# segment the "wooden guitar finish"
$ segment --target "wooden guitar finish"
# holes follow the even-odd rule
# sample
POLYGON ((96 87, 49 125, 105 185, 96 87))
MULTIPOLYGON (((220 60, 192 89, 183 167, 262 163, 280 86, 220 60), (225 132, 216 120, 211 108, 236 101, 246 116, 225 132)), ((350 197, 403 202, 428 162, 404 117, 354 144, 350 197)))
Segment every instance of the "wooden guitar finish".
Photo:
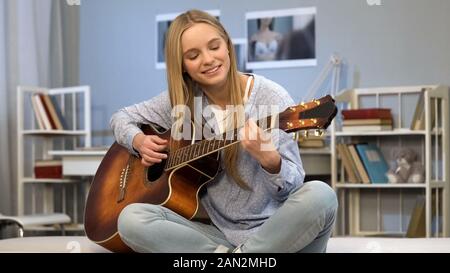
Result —
MULTIPOLYGON (((117 228, 119 213, 128 205, 134 203, 146 203, 164 206, 188 219, 192 219, 196 214, 199 208, 199 200, 198 195, 203 185, 212 180, 217 175, 220 165, 219 150, 238 142, 237 140, 205 140, 194 142, 184 140, 176 141, 172 139, 170 130, 161 133, 153 127, 148 125, 143 125, 142 130, 147 135, 157 135, 162 138, 176 144, 177 150, 168 152, 168 158, 162 162, 148 167, 143 166, 140 158, 129 153, 127 149, 115 142, 110 148, 100 164, 92 183, 87 199, 85 213, 85 231, 90 240, 114 252, 128 252, 132 251, 120 238, 117 228)), ((318 100, 292 107, 279 114, 279 128, 287 132, 296 131, 302 129, 326 129, 337 112, 334 101, 329 95, 318 100)))

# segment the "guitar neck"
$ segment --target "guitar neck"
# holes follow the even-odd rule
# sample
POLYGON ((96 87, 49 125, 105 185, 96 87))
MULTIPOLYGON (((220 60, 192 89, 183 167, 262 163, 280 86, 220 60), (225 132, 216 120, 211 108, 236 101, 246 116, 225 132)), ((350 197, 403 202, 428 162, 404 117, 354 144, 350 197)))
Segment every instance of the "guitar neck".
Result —
MULTIPOLYGON (((200 158, 207 155, 221 150, 237 143, 241 141, 238 136, 239 132, 242 127, 236 129, 228 131, 211 139, 205 139, 197 142, 191 145, 185 146, 180 148, 169 154, 166 164, 165 170, 167 171, 182 165, 200 158)), ((267 117, 256 121, 256 124, 261 127, 261 125, 271 124, 272 116, 267 117)))
MULTIPOLYGON (((330 124, 338 111, 331 96, 328 95, 320 99, 294 106, 288 108, 282 112, 272 116, 268 116, 257 121, 257 125, 261 128, 273 129, 277 128, 286 132, 292 132, 300 130, 319 129, 326 129, 330 124)), ((185 146, 170 153, 166 162, 165 170, 167 171, 181 165, 218 151, 235 144, 240 141, 238 135, 241 127, 212 138, 199 141, 191 145, 185 146)))

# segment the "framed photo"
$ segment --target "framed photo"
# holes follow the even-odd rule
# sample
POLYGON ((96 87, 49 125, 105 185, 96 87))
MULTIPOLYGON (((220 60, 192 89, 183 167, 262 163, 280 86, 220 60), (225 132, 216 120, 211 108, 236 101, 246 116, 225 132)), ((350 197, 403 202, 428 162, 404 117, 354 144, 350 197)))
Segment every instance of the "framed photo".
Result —
POLYGON ((251 72, 251 70, 246 69, 247 49, 247 40, 244 38, 235 38, 237 39, 232 39, 232 42, 234 46, 236 56, 237 68, 239 71, 244 72, 251 72))
POLYGON ((246 13, 247 51, 248 49, 246 69, 272 68, 306 66, 313 66, 317 65, 316 54, 315 29, 316 7, 309 7, 307 8, 302 8, 253 12, 246 13))
MULTIPOLYGON (((170 13, 168 14, 160 14, 156 16, 156 40, 155 38, 156 44, 156 69, 166 69, 164 52, 165 42, 165 35, 171 23, 180 13, 170 13)), ((205 10, 210 14, 218 18, 219 20, 220 14, 220 10, 205 10)))

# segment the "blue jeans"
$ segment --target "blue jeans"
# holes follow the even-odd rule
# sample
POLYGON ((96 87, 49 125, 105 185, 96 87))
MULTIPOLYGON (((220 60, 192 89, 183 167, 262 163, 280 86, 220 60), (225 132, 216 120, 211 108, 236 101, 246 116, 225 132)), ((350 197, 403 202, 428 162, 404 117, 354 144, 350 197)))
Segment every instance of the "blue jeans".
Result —
MULTIPOLYGON (((338 204, 335 192, 326 183, 319 181, 312 181, 306 183, 290 195, 281 207, 254 233, 239 247, 241 252, 261 252, 272 253, 285 252, 289 253, 300 252, 326 252, 327 243, 333 228, 338 204)), ((236 247, 228 242, 222 232, 214 226, 188 220, 167 208, 157 205, 136 203, 126 206, 118 218, 118 231, 123 241, 134 250, 138 252, 174 252, 178 253, 187 252, 214 252, 218 249, 232 249, 236 247)))

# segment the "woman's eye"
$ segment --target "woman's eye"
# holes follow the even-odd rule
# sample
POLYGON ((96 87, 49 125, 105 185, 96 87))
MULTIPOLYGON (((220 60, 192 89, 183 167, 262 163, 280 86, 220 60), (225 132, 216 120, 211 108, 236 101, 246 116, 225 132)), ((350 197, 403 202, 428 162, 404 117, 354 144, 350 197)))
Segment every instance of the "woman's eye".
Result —
POLYGON ((189 58, 187 59, 191 60, 195 60, 196 59, 198 55, 192 55, 187 57, 189 58))
POLYGON ((217 50, 221 47, 219 46, 215 46, 211 47, 211 50, 217 50))

